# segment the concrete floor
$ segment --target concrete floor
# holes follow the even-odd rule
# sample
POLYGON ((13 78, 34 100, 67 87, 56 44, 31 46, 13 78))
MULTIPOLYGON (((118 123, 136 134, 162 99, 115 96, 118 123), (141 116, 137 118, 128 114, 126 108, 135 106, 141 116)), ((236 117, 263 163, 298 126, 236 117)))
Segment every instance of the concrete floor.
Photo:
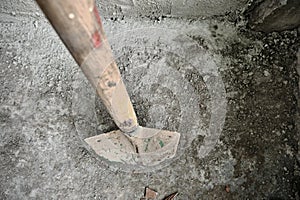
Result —
MULTIPOLYGON (((114 2, 106 10, 99 4, 104 16, 104 27, 111 43, 119 66, 137 112, 141 125, 179 131, 182 135, 178 152, 175 159, 160 166, 136 173, 134 169, 119 165, 109 164, 99 159, 89 152, 82 140, 88 136, 112 130, 115 126, 70 55, 36 5, 31 2, 14 0, 1 2, 0 19, 0 71, 0 199, 137 199, 142 198, 145 186, 149 186, 159 192, 159 199, 176 191, 180 192, 177 199, 299 199, 300 172, 299 159, 299 134, 297 130, 297 116, 298 80, 296 55, 300 44, 298 31, 265 34, 255 33, 245 29, 245 22, 232 13, 222 17, 213 17, 217 14, 225 14, 229 7, 207 14, 199 13, 209 19, 199 18, 195 19, 179 18, 176 14, 184 11, 176 11, 179 7, 173 6, 175 14, 161 17, 156 13, 135 18, 129 16, 128 12, 117 12, 112 10, 127 5, 125 1, 114 2)), ((243 9, 242 5, 230 0, 232 9, 243 9)), ((132 11, 139 16, 141 8, 132 11)))

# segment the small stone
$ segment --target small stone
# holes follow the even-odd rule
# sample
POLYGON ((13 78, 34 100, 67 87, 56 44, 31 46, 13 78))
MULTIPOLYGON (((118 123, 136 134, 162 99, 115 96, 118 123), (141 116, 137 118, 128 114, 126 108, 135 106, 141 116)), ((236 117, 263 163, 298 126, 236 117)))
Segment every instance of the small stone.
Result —
POLYGON ((204 81, 206 82, 209 78, 208 74, 207 76, 206 74, 203 78, 204 81))
POLYGON ((225 186, 225 190, 228 194, 230 191, 230 186, 228 185, 225 186))
POLYGON ((267 76, 265 77, 270 76, 270 74, 266 69, 264 72, 264 76, 267 76))
POLYGON ((277 130, 275 134, 278 136, 280 136, 282 134, 278 131, 277 130))
POLYGON ((33 24, 36 29, 38 26, 38 21, 34 21, 33 24))

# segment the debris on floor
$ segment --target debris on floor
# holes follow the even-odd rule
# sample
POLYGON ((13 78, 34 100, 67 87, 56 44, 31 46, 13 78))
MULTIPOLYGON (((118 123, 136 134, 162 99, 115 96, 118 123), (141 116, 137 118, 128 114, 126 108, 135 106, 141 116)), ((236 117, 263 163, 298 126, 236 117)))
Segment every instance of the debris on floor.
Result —
MULTIPOLYGON (((144 198, 143 196, 140 200, 157 200, 158 192, 157 192, 154 190, 148 187, 146 187, 145 190, 144 198)), ((179 193, 177 192, 175 192, 171 194, 162 199, 163 200, 175 200, 175 198, 179 193)))

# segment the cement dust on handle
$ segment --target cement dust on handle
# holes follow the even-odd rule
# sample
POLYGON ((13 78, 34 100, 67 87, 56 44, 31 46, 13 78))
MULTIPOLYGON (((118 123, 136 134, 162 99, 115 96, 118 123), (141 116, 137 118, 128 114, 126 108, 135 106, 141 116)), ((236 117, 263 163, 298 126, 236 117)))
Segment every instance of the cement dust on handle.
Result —
POLYGON ((180 133, 141 127, 138 123, 135 112, 121 77, 120 72, 113 58, 112 52, 104 34, 101 21, 95 5, 95 1, 66 0, 64 1, 54 0, 36 0, 38 4, 76 61, 91 84, 95 89, 109 113, 120 130, 110 132, 85 139, 87 143, 94 151, 99 156, 111 162, 126 164, 132 166, 145 167, 158 165, 158 164, 175 156, 180 137, 180 133), (95 35, 97 35, 97 43, 95 46, 95 35))

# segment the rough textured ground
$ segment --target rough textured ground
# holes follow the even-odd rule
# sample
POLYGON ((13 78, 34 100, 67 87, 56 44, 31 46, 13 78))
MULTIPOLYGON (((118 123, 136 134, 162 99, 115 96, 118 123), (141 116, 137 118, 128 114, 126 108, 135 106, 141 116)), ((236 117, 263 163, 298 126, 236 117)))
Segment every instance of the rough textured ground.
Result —
POLYGON ((142 125, 180 131, 183 135, 177 157, 164 168, 140 173, 110 165, 97 159, 86 148, 82 140, 86 136, 113 129, 114 125, 86 82, 75 63, 46 20, 34 6, 32 12, 23 13, 4 10, 8 6, 1 6, 0 61, 0 195, 1 199, 139 199, 143 194, 144 187, 148 185, 160 193, 160 198, 175 191, 179 192, 179 199, 299 199, 300 172, 299 165, 299 134, 296 128, 296 119, 298 88, 298 77, 296 69, 296 54, 299 48, 299 33, 292 31, 264 35, 247 31, 242 24, 231 16, 206 20, 191 20, 167 18, 106 18, 104 22, 118 62, 142 125))

